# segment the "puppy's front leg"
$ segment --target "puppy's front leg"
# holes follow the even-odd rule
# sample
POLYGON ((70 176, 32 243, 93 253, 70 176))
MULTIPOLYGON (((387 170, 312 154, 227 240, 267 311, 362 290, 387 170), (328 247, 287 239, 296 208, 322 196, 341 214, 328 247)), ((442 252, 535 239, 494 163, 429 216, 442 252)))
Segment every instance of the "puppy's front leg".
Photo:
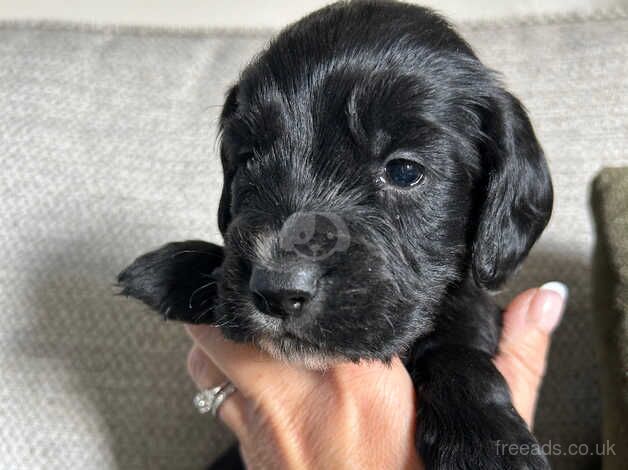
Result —
POLYGON ((418 395, 418 412, 417 447, 427 469, 460 470, 532 470, 549 469, 548 462, 526 424, 513 407, 508 386, 503 377, 495 367, 489 354, 469 347, 453 345, 444 345, 424 353, 412 360, 410 370, 418 395))
POLYGON ((167 318, 190 323, 211 323, 214 317, 213 313, 217 296, 217 281, 220 276, 220 270, 224 257, 223 248, 214 244, 197 240, 179 242, 172 242, 139 257, 119 274, 117 278, 122 294, 138 299, 167 318))

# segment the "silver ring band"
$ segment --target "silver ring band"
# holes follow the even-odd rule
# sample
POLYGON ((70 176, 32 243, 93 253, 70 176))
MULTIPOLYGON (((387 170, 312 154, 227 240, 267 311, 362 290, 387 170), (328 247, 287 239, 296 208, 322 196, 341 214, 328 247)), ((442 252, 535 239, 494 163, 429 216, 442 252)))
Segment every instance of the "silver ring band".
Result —
POLYGON ((227 381, 219 386, 203 390, 196 395, 193 401, 195 406, 201 414, 204 414, 210 412, 215 418, 220 407, 229 396, 237 390, 231 382, 227 381))

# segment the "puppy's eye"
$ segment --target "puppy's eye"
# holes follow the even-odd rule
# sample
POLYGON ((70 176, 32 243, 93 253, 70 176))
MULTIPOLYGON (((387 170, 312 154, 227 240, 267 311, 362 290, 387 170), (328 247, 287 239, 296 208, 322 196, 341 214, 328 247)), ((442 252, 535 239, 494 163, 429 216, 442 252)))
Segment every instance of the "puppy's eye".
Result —
POLYGON ((245 164, 253 158, 254 154, 252 150, 248 149, 240 149, 236 154, 236 162, 239 163, 243 163, 245 164))
POLYGON ((392 185, 405 188, 413 186, 419 183, 423 178, 423 167, 415 161, 400 158, 388 161, 385 168, 386 179, 392 185))

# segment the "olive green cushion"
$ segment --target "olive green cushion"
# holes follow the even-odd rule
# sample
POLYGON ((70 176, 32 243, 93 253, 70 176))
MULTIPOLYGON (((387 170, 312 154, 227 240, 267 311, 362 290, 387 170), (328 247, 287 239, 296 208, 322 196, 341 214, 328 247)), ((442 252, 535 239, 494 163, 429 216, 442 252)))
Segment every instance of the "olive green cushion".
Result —
POLYGON ((603 438, 614 445, 603 459, 605 470, 625 470, 628 464, 628 167, 604 169, 594 181, 592 203, 598 234, 593 266, 593 298, 596 311, 596 322, 601 363, 600 376, 602 392, 603 428, 603 438))

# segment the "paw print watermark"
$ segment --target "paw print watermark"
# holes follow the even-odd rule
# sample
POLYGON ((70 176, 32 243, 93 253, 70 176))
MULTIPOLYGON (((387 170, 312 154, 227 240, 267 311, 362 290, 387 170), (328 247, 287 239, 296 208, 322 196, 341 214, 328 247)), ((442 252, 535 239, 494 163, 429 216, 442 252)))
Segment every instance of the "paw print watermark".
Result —
POLYGON ((350 234, 346 224, 338 214, 322 212, 296 212, 289 217, 283 225, 279 235, 281 248, 285 251, 293 252, 302 257, 314 261, 320 261, 336 253, 347 250, 350 244, 350 234))

